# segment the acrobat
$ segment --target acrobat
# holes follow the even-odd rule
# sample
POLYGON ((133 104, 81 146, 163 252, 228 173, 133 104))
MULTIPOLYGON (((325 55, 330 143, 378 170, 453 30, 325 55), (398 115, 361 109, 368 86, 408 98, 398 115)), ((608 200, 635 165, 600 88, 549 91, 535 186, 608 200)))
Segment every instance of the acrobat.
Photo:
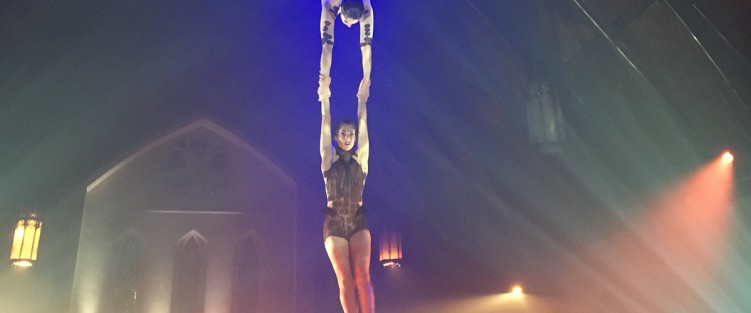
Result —
POLYGON ((321 31, 322 49, 318 93, 322 111, 322 118, 320 142, 321 167, 327 196, 323 232, 324 245, 338 280, 341 303, 344 313, 373 313, 375 309, 373 289, 370 278, 371 236, 365 213, 362 196, 368 170, 369 144, 366 105, 369 95, 372 54, 371 49, 373 34, 373 10, 369 0, 322 0, 321 31), (330 71, 334 41, 334 23, 338 14, 343 23, 349 27, 360 22, 360 45, 362 54, 363 76, 357 92, 358 106, 357 124, 346 120, 337 123, 332 136, 330 105, 330 71))

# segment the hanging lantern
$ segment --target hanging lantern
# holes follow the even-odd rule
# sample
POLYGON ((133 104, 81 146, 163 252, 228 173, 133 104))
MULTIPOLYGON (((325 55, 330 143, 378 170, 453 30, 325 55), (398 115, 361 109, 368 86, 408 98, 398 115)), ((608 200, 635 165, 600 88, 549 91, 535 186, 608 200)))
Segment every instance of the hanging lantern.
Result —
POLYGON ((35 213, 31 213, 28 217, 22 217, 18 222, 15 230, 13 242, 11 250, 10 259, 14 267, 26 268, 32 266, 37 257, 42 224, 35 213))
POLYGON ((386 230, 381 232, 380 239, 380 261, 384 267, 392 268, 401 266, 400 263, 402 260, 402 247, 401 236, 394 226, 386 230))
POLYGON ((531 142, 538 147, 540 151, 548 153, 554 153, 561 150, 565 135, 562 113, 559 94, 552 89, 548 82, 541 80, 534 80, 528 85, 527 114, 529 133, 531 142))

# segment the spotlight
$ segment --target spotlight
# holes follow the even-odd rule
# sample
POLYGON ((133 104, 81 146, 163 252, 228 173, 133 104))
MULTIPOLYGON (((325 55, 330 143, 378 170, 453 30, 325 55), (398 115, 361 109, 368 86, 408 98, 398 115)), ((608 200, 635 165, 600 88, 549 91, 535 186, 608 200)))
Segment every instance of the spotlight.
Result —
POLYGON ((732 153, 729 151, 725 151, 722 156, 722 160, 726 163, 731 163, 734 161, 734 157, 732 153))
POLYGON ((520 285, 517 285, 513 286, 511 291, 510 294, 516 297, 521 298, 523 295, 523 290, 521 286, 520 285))

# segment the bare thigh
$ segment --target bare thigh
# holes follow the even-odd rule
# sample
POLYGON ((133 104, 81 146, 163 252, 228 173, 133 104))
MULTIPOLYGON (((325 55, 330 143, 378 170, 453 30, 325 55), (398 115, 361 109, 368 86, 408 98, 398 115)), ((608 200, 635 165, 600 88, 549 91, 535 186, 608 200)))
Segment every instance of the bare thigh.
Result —
POLYGON ((325 239, 325 247, 330 260, 335 271, 335 273, 340 282, 343 281, 352 281, 352 272, 350 260, 350 244, 346 239, 334 236, 331 236, 325 239))
POLYGON ((352 236, 349 241, 349 247, 350 259, 356 275, 369 275, 369 270, 371 255, 371 235, 369 230, 362 230, 352 236))

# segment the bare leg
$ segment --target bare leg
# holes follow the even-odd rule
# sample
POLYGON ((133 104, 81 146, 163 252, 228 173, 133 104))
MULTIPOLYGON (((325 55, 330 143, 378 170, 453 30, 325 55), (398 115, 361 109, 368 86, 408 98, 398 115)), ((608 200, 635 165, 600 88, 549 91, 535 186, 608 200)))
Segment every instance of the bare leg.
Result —
POLYGON ((351 237, 349 242, 350 256, 351 261, 354 268, 354 278, 357 289, 361 313, 374 313, 374 294, 370 276, 371 240, 371 236, 369 230, 364 230, 355 234, 351 237))
POLYGON ((350 244, 345 238, 331 236, 325 239, 325 247, 333 267, 338 280, 340 295, 340 300, 344 313, 357 313, 357 303, 355 295, 355 285, 352 273, 352 269, 350 263, 350 244))

